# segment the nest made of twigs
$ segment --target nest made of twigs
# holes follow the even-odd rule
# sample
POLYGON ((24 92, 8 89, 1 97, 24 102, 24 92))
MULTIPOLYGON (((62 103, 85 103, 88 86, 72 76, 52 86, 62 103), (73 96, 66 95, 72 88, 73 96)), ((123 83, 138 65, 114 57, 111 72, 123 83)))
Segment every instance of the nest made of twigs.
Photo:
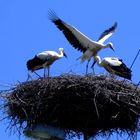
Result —
POLYGON ((37 124, 46 124, 65 129, 66 130, 73 130, 77 132, 82 132, 90 136, 119 130, 127 132, 135 132, 139 130, 138 122, 140 111, 140 89, 131 83, 127 81, 123 80, 121 81, 114 78, 103 76, 95 76, 89 75, 85 76, 73 75, 63 75, 50 78, 44 78, 26 82, 18 84, 16 87, 11 89, 4 94, 7 94, 4 105, 8 115, 13 121, 15 124, 19 123, 21 127, 25 121, 26 123, 26 127, 30 127, 37 124))

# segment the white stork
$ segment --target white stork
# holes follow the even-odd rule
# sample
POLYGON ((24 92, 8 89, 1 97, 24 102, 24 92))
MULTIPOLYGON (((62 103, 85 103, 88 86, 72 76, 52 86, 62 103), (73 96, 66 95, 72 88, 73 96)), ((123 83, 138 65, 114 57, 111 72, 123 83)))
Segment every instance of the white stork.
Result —
POLYGON ((49 11, 49 17, 52 22, 57 26, 60 31, 62 31, 66 38, 73 47, 82 52, 83 52, 83 54, 81 58, 81 62, 85 62, 83 61, 88 60, 88 62, 86 68, 86 73, 87 75, 88 65, 88 64, 92 57, 97 55, 97 54, 100 50, 105 48, 109 48, 113 50, 113 43, 103 44, 105 40, 109 38, 115 31, 116 27, 117 27, 117 23, 115 21, 115 23, 112 27, 107 30, 106 30, 102 33, 97 41, 94 41, 89 38, 82 33, 74 27, 68 24, 59 18, 53 11, 49 11))
MULTIPOLYGON (((67 57, 65 53, 63 48, 59 48, 59 53, 58 53, 54 51, 46 51, 39 53, 38 54, 34 56, 34 58, 27 61, 27 69, 32 72, 33 72, 38 75, 35 71, 40 69, 44 68, 44 78, 46 75, 46 67, 48 70, 48 76, 49 78, 49 73, 50 65, 57 60, 63 57, 63 56, 67 57)), ((28 79, 29 77, 31 75, 28 75, 28 79)))
POLYGON ((114 57, 105 57, 102 61, 100 57, 101 56, 95 56, 95 58, 94 58, 97 63, 100 67, 104 67, 109 73, 114 74, 127 79, 131 80, 131 70, 123 63, 122 59, 121 59, 114 57))

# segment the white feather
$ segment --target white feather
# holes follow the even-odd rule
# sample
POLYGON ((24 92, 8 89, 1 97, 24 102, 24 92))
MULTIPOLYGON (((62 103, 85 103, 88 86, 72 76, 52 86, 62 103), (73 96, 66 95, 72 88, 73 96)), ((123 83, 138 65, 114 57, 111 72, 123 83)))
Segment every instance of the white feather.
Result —
POLYGON ((103 38, 98 41, 98 43, 103 44, 108 38, 112 36, 113 33, 112 32, 110 33, 109 34, 104 36, 103 38))
POLYGON ((47 59, 54 57, 59 57, 59 54, 57 52, 51 51, 46 51, 42 52, 38 54, 37 53, 37 57, 41 59, 44 59, 49 58, 47 59))
POLYGON ((107 57, 103 59, 102 63, 109 64, 111 66, 119 66, 123 63, 117 58, 113 57, 107 57))

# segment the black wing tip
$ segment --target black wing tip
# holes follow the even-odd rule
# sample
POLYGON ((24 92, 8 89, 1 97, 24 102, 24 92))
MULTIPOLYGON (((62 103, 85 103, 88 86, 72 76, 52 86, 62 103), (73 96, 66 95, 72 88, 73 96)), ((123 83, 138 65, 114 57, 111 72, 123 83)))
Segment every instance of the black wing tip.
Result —
POLYGON ((112 27, 111 27, 103 32, 105 33, 106 31, 106 33, 115 32, 116 28, 117 28, 118 24, 119 23, 115 22, 112 27))
POLYGON ((48 12, 48 16, 51 21, 55 21, 60 19, 57 15, 55 11, 51 9, 49 9, 48 12))
POLYGON ((97 41, 101 40, 104 36, 110 33, 116 32, 115 31, 118 25, 118 23, 116 22, 113 24, 114 25, 109 28, 105 30, 104 31, 100 36, 97 41))
POLYGON ((112 26, 116 29, 118 25, 118 24, 119 23, 115 21, 114 25, 112 26))
POLYGON ((117 28, 118 24, 119 23, 115 22, 112 27, 111 27, 107 30, 105 31, 111 32, 115 32, 116 28, 117 28))

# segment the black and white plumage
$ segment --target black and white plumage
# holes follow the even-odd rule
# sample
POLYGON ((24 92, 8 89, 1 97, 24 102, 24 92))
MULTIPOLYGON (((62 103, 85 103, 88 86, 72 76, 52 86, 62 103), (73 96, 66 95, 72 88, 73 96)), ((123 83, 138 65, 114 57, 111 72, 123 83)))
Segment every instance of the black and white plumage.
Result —
POLYGON ((104 41, 108 39, 108 38, 112 36, 112 35, 115 31, 117 27, 117 22, 115 22, 113 26, 103 32, 99 37, 97 41, 100 43, 104 43, 104 41))
POLYGON ((63 48, 59 48, 59 53, 58 53, 54 51, 46 51, 39 53, 38 54, 34 56, 34 58, 27 61, 27 69, 32 72, 36 72, 34 71, 44 68, 44 76, 45 78, 46 70, 47 67, 48 71, 48 77, 49 75, 49 71, 50 65, 51 65, 57 60, 63 57, 63 56, 67 57, 65 53, 63 48))
MULTIPOLYGON (((117 23, 116 23, 110 28, 102 33, 98 40, 99 41, 94 41, 89 38, 82 33, 74 27, 68 24, 59 18, 54 12, 50 11, 49 12, 49 17, 52 22, 57 26, 60 31, 62 31, 66 38, 73 47, 82 52, 83 52, 83 54, 81 58, 81 61, 84 62, 86 60, 90 61, 92 57, 97 55, 97 54, 100 50, 105 48, 109 48, 113 50, 113 43, 103 44, 105 40, 111 36, 115 30, 117 26, 117 23)), ((87 65, 87 70, 88 68, 88 63, 87 65)))
POLYGON ((121 59, 114 57, 105 57, 102 61, 100 57, 101 56, 95 56, 95 60, 99 66, 104 67, 109 73, 114 74, 127 79, 131 80, 131 70, 123 63, 122 59, 121 59))

